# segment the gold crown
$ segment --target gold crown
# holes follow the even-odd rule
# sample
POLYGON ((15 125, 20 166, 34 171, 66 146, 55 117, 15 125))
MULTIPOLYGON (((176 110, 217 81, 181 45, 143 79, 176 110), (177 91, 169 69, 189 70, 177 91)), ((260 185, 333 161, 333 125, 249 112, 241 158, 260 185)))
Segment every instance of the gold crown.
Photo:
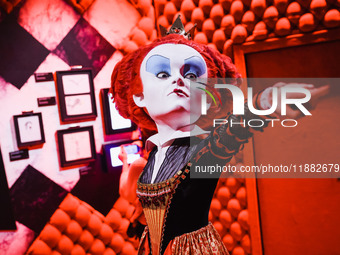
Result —
POLYGON ((184 26, 180 18, 181 15, 178 15, 175 21, 170 28, 168 32, 167 29, 161 25, 159 25, 159 26, 162 38, 163 37, 170 34, 178 34, 182 35, 189 40, 191 40, 195 30, 196 24, 186 32, 185 31, 184 26))

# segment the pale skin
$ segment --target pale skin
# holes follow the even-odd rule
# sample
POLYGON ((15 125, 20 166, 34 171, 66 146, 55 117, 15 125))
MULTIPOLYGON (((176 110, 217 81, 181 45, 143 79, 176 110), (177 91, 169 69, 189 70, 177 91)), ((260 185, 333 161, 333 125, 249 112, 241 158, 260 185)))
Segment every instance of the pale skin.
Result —
MULTIPOLYGON (((123 145, 121 145, 120 148, 120 152, 118 156, 118 157, 122 162, 123 163, 122 168, 122 172, 120 178, 120 187, 125 187, 123 188, 125 189, 121 188, 119 190, 120 195, 126 199, 131 203, 133 203, 136 201, 137 197, 134 191, 136 190, 137 182, 137 180, 144 166, 145 166, 146 160, 142 157, 138 159, 133 162, 134 166, 136 166, 132 169, 139 172, 133 172, 129 170, 133 168, 130 168, 127 160, 128 156, 125 150, 123 145)), ((137 145, 142 148, 142 143, 141 141, 137 141, 132 143, 137 145)))
MULTIPOLYGON (((190 100, 200 100, 202 91, 197 89, 193 95, 190 89, 190 79, 198 77, 203 78, 207 78, 207 69, 206 64, 203 58, 197 51, 190 47, 185 45, 164 44, 156 47, 148 53, 141 65, 140 74, 142 80, 144 92, 138 95, 134 95, 134 100, 137 106, 141 107, 145 107, 150 116, 155 122, 157 127, 158 133, 162 139, 178 130, 185 131, 190 131, 193 127, 193 121, 200 116, 200 111, 194 112, 190 112, 190 100), (166 71, 148 69, 148 60, 152 61, 154 56, 163 56, 165 60, 159 60, 158 66, 162 65, 166 65, 166 71), (200 70, 194 70, 182 71, 186 61, 192 60, 192 66, 197 65, 200 70), (201 74, 199 77, 195 73, 201 74), (196 118, 192 116, 197 114, 196 118)), ((149 66, 152 66, 152 62, 149 66)))

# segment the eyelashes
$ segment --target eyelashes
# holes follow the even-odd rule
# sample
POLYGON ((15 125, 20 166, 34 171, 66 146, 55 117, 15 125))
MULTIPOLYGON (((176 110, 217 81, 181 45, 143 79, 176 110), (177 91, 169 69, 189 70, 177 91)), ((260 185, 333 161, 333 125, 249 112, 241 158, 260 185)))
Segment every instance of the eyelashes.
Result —
POLYGON ((160 79, 165 79, 171 76, 170 75, 168 72, 164 71, 160 71, 160 72, 156 74, 156 77, 160 79))
MULTIPOLYGON (((170 77, 174 74, 172 68, 179 68, 179 66, 176 66, 179 62, 180 56, 174 57, 175 61, 162 55, 156 54, 148 58, 146 62, 146 67, 145 71, 151 73, 156 77, 160 79, 166 79, 170 77), (176 64, 174 66, 171 64, 176 64)), ((184 64, 180 68, 180 72, 183 77, 187 79, 195 79, 202 76, 207 70, 206 65, 204 60, 197 56, 194 56, 184 59, 184 64)))
MULTIPOLYGON (((166 79, 170 77, 171 76, 168 72, 164 71, 160 71, 160 72, 156 74, 156 77, 160 79, 166 79)), ((195 73, 189 72, 185 74, 184 77, 184 78, 193 80, 197 78, 197 75, 195 73)))
POLYGON ((184 78, 193 80, 197 78, 197 75, 194 73, 190 72, 186 74, 185 73, 184 78))
POLYGON ((198 77, 199 77, 205 73, 206 73, 206 66, 204 61, 200 58, 196 56, 194 56, 184 60, 183 73, 187 74, 189 72, 194 74, 198 77))
POLYGON ((156 76, 161 73, 165 73, 168 75, 170 75, 171 70, 170 63, 170 59, 160 55, 153 55, 147 60, 146 65, 146 71, 155 75, 156 76))
MULTIPOLYGON (((172 64, 170 59, 166 57, 157 54, 150 57, 146 62, 146 71, 153 74, 156 77, 160 79, 165 79, 173 75, 172 68, 179 68, 179 67, 175 67, 178 63, 178 59, 174 60, 176 61, 175 66, 170 65, 172 64)), ((206 73, 206 69, 205 62, 197 56, 194 56, 184 60, 184 65, 180 67, 180 73, 184 78, 189 79, 195 79, 201 76, 206 73)))

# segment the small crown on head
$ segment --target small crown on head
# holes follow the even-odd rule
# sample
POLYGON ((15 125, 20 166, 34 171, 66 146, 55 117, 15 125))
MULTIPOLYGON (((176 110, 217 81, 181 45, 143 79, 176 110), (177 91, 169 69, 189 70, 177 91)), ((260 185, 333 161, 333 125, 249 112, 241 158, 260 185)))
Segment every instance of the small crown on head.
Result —
POLYGON ((167 29, 161 25, 159 25, 159 26, 162 38, 163 37, 170 34, 178 34, 182 35, 189 40, 191 40, 195 30, 196 24, 186 32, 185 31, 184 26, 180 18, 181 15, 178 15, 176 19, 170 28, 168 32, 167 29))

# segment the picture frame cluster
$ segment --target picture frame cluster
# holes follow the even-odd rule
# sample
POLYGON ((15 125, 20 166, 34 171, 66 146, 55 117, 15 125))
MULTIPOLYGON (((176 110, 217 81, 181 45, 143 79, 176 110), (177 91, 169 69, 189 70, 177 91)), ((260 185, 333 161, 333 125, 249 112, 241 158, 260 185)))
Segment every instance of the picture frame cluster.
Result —
MULTIPOLYGON (((75 69, 58 71, 54 72, 54 79, 59 117, 60 125, 68 125, 67 128, 57 130, 55 135, 58 152, 59 163, 62 170, 72 167, 80 166, 95 160, 96 156, 95 140, 93 126, 81 126, 81 122, 94 121, 97 117, 97 112, 96 99, 92 69, 90 68, 75 69)), ((45 137, 42 113, 32 111, 13 116, 17 145, 19 149, 32 149, 41 148, 45 142, 45 137)), ((137 127, 132 121, 124 118, 119 114, 116 108, 108 88, 104 88, 100 90, 99 97, 101 104, 103 130, 104 136, 109 136, 114 144, 115 142, 115 135, 134 131, 137 127)), ((41 106, 46 106, 54 104, 46 104, 41 106)))

